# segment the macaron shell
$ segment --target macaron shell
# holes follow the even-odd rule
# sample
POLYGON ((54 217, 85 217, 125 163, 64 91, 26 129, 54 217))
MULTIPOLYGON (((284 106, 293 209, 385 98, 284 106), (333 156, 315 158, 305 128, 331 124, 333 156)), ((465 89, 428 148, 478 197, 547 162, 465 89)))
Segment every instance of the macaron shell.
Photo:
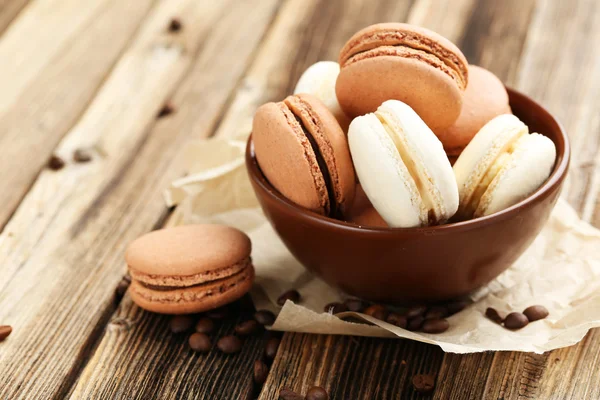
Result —
POLYGON ((189 225, 157 230, 144 235, 134 241, 128 246, 125 256, 126 262, 135 274, 146 276, 157 284, 164 279, 170 279, 167 284, 176 283, 184 279, 194 278, 192 284, 208 281, 237 273, 244 266, 243 262, 249 258, 251 251, 251 242, 247 235, 236 229, 228 226, 212 224, 189 225), (236 267, 241 263, 242 267, 236 267))
POLYGON ((406 149, 416 170, 421 178, 422 184, 421 192, 428 191, 427 197, 432 200, 438 222, 443 222, 450 218, 457 211, 459 200, 458 190, 453 170, 443 148, 442 144, 420 117, 408 105, 398 101, 392 100, 384 102, 378 109, 377 114, 384 120, 399 139, 405 143, 406 149))
POLYGON ((420 226, 426 219, 418 190, 399 154, 393 142, 384 129, 377 117, 373 113, 356 118, 351 122, 348 135, 349 144, 357 175, 362 187, 372 204, 389 226, 394 227, 409 227, 420 226))
POLYGON ((494 180, 480 201, 475 217, 492 214, 509 207, 526 198, 540 187, 548 178, 555 163, 556 155, 556 149, 554 144, 548 137, 534 133, 521 138, 511 156, 510 161, 494 180))
POLYGON ((450 76, 424 62, 417 59, 394 56, 380 56, 362 60, 342 68, 336 83, 336 93, 341 106, 347 115, 353 117, 375 111, 382 102, 392 99, 399 100, 412 107, 431 129, 443 129, 453 124, 459 116, 462 105, 462 91, 450 76))
POLYGON ((492 72, 477 66, 469 65, 469 82, 463 98, 462 110, 456 122, 448 128, 434 131, 443 144, 446 152, 449 156, 458 156, 468 144, 475 135, 488 121, 501 114, 511 114, 507 92, 501 81, 492 72))
POLYGON ((154 290, 145 286, 134 280, 129 287, 129 292, 133 301, 143 309, 153 312, 167 314, 186 314, 202 312, 226 305, 240 298, 249 291, 254 280, 254 269, 251 265, 237 274, 217 281, 187 288, 171 290, 154 290))
POLYGON ((320 214, 324 214, 329 205, 326 183, 320 171, 316 157, 310 143, 303 132, 294 128, 295 118, 288 109, 286 115, 279 104, 273 103, 268 103, 258 108, 254 117, 252 135, 256 157, 261 170, 267 179, 280 193, 293 202, 309 210, 320 214))
POLYGON ((339 63, 332 61, 321 61, 310 66, 301 76, 294 90, 294 94, 306 93, 314 96, 320 100, 335 117, 344 131, 347 131, 350 121, 341 108, 337 99, 335 91, 335 84, 340 70, 339 63))
POLYGON ((301 94, 288 97, 285 101, 293 112, 300 117, 304 125, 309 131, 315 140, 328 169, 335 196, 331 201, 335 201, 338 209, 343 213, 347 212, 351 206, 355 195, 355 179, 354 169, 348 146, 347 138, 336 119, 323 103, 314 96, 307 94, 301 94))

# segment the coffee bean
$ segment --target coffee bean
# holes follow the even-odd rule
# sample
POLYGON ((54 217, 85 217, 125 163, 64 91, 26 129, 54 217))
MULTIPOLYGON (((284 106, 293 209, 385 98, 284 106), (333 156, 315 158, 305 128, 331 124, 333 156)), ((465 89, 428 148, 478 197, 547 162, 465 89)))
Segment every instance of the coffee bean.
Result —
POLYGON ((268 376, 269 371, 268 367, 264 362, 260 360, 256 360, 254 363, 254 371, 253 375, 254 379, 254 382, 259 385, 263 385, 266 380, 268 376))
POLYGON ((214 330, 215 326, 214 322, 212 319, 205 317, 201 317, 197 322, 195 326, 195 331, 199 333, 203 333, 206 334, 210 333, 214 330))
POLYGON ((115 290, 115 294, 116 296, 119 300, 123 297, 130 285, 130 281, 129 281, 124 278, 122 278, 120 282, 118 284, 115 290))
POLYGON ((166 102, 168 103, 165 103, 157 115, 157 118, 161 118, 169 115, 175 112, 175 108, 170 102, 166 102))
POLYGON ((328 400, 329 398, 327 391, 323 388, 318 386, 312 386, 308 391, 305 398, 307 400, 328 400))
POLYGON ((454 315, 455 314, 465 309, 470 303, 469 301, 465 300, 456 300, 458 301, 453 301, 446 304, 446 307, 448 311, 448 316, 454 315))
POLYGON ((412 381, 413 386, 415 390, 420 393, 430 393, 433 389, 435 385, 435 378, 431 375, 424 374, 421 374, 413 376, 412 381))
POLYGON ((12 327, 8 325, 0 325, 0 342, 4 341, 11 333, 12 331, 12 327))
POLYGON ((398 327, 405 329, 407 328, 408 319, 404 316, 397 313, 390 313, 386 319, 386 323, 387 322, 398 327))
POLYGON ((531 322, 546 318, 549 314, 549 311, 544 306, 540 305, 536 305, 528 307, 523 311, 523 313, 528 319, 530 323, 531 322))
POLYGON ((449 329, 449 322, 445 319, 439 318, 441 319, 426 319, 422 327, 422 332, 433 334, 445 332, 449 329))
POLYGON ((506 316, 504 322, 504 326, 509 329, 514 330, 520 329, 526 326, 529 322, 526 316, 522 313, 516 312, 512 312, 506 316))
POLYGON ((92 160, 92 156, 91 155, 87 150, 83 149, 76 149, 73 154, 73 160, 78 163, 84 163, 88 162, 92 160))
POLYGON ((212 319, 219 320, 225 319, 226 318, 230 315, 230 311, 228 307, 224 306, 216 309, 211 310, 206 313, 206 316, 212 319))
POLYGON ((444 318, 449 315, 448 314, 448 309, 442 306, 435 306, 430 308, 426 311, 424 315, 425 319, 437 319, 444 318))
POLYGON ((421 316, 427 311, 427 307, 423 305, 418 305, 412 307, 408 309, 405 315, 409 319, 419 316, 421 316))
POLYGON ((65 163, 63 159, 55 155, 52 155, 48 162, 48 167, 52 170, 56 171, 62 169, 65 165, 65 163))
POLYGON ((347 299, 344 303, 348 310, 348 311, 357 312, 361 312, 365 309, 366 305, 362 300, 356 299, 347 299))
POLYGON ((282 400, 305 400, 304 396, 300 394, 295 392, 289 388, 288 387, 284 387, 280 389, 279 394, 279 399, 282 400))
POLYGON ((180 19, 178 18, 172 18, 169 24, 168 30, 171 32, 179 32, 182 28, 182 23, 180 19))
POLYGON ((273 325, 275 321, 276 317, 275 317, 274 313, 268 310, 259 310, 254 314, 254 318, 258 323, 262 325, 267 326, 273 325))
POLYGON ((196 332, 191 335, 188 340, 188 343, 191 349, 197 352, 205 353, 211 351, 212 345, 210 338, 205 334, 196 332))
POLYGON ((492 321, 498 324, 502 324, 503 320, 504 321, 496 309, 489 307, 488 307, 485 312, 485 316, 492 321))
POLYGON ((277 353, 278 348, 280 344, 280 339, 277 337, 271 337, 267 342, 264 353, 266 358, 269 360, 273 360, 275 357, 277 353))
POLYGON ((240 323, 234 328, 236 333, 237 334, 241 336, 249 336, 257 332, 259 328, 259 324, 256 320, 252 319, 253 320, 247 320, 240 323))
POLYGON ((416 331, 420 330, 425 320, 423 316, 418 315, 408 320, 407 327, 408 331, 416 331))
POLYGON ((242 342, 237 336, 231 335, 227 335, 229 336, 225 336, 218 340, 217 344, 217 348, 222 352, 226 354, 232 354, 237 353, 241 350, 242 346, 242 342))
POLYGON ((170 320, 170 328, 172 332, 176 334, 185 332, 190 330, 194 325, 194 320, 191 316, 187 315, 177 315, 170 320))
POLYGON ((280 295, 277 301, 278 306, 283 306, 287 300, 289 300, 295 303, 299 302, 301 297, 299 292, 296 290, 292 289, 285 292, 280 295))
POLYGON ((380 304, 375 304, 366 308, 363 312, 365 314, 373 317, 374 318, 381 320, 385 320, 389 313, 389 312, 386 307, 380 304))
POLYGON ((324 308, 324 311, 328 313, 335 314, 348 311, 348 309, 345 304, 344 304, 337 302, 327 304, 324 308))

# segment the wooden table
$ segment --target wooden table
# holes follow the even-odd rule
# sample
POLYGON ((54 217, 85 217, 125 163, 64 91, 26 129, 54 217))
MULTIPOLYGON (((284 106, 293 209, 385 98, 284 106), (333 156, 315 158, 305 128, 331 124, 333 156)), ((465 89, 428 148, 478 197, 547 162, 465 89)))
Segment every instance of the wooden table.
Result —
MULTIPOLYGON (((471 62, 491 69, 509 85, 524 91, 549 108, 564 123, 573 143, 573 163, 563 195, 587 221, 600 227, 600 4, 597 0, 450 0, 255 0, 134 0, 0 0, 0 227, 0 324, 12 324, 14 332, 0 347, 0 399, 118 399, 149 398, 244 399, 252 392, 251 373, 253 361, 260 357, 265 342, 259 337, 248 340, 242 352, 234 356, 193 354, 187 347, 186 338, 171 335, 166 324, 169 318, 141 311, 126 295, 121 301, 114 292, 125 271, 123 252, 128 242, 151 229, 178 222, 178 212, 166 209, 161 194, 170 181, 186 173, 181 154, 190 139, 246 133, 255 108, 265 101, 280 99, 290 92, 302 71, 316 60, 335 59, 344 41, 359 28, 380 21, 407 21, 434 29, 457 43, 471 62), (74 163, 71 156, 76 148, 88 149, 94 158, 90 163, 74 163), (56 172, 46 167, 52 154, 62 157, 67 165, 56 172), (166 31, 172 17, 180 18, 184 28, 174 34, 166 31), (155 116, 168 101, 176 112, 161 119, 155 116)), ((315 384, 326 387, 334 399, 420 399, 409 383, 416 373, 436 374, 437 384, 433 399, 475 399, 481 398, 600 399, 600 330, 593 330, 576 346, 540 355, 522 353, 444 354, 438 347, 407 341, 286 333, 259 399, 275 399, 281 385, 304 391, 315 384)), ((235 319, 222 324, 219 335, 232 330, 235 319)))

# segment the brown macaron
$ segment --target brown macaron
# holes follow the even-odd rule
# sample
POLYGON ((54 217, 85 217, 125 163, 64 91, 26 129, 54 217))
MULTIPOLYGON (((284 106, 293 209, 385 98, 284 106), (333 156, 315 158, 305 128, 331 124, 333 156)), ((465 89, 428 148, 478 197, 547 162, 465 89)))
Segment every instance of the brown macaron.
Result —
POLYGON ((258 164, 266 178, 281 194, 293 202, 311 211, 338 219, 348 211, 354 199, 355 183, 355 175, 346 137, 336 119, 320 100, 308 94, 300 94, 287 97, 283 102, 265 104, 258 109, 254 117, 252 135, 256 157, 258 164))
POLYGON ((153 231, 133 241, 128 247, 125 257, 132 279, 132 283, 129 290, 134 303, 147 310, 167 314, 184 314, 202 312, 225 305, 243 296, 251 287, 254 277, 254 270, 251 260, 251 242, 247 235, 236 229, 228 226, 207 224, 183 226, 153 231))
POLYGON ((463 94, 468 82, 468 63, 461 51, 449 40, 434 32, 424 28, 402 23, 383 23, 370 26, 361 30, 351 37, 340 52, 339 61, 341 70, 336 83, 336 94, 341 107, 347 115, 353 118, 376 110, 384 101, 392 99, 399 100, 410 105, 432 130, 449 127, 460 115, 463 94))
POLYGON ((453 125, 448 128, 434 131, 442 143, 447 154, 452 157, 458 156, 480 129, 488 122, 499 115, 512 113, 507 92, 502 82, 492 72, 477 66, 469 65, 469 82, 463 98, 463 105, 460 115, 453 125))

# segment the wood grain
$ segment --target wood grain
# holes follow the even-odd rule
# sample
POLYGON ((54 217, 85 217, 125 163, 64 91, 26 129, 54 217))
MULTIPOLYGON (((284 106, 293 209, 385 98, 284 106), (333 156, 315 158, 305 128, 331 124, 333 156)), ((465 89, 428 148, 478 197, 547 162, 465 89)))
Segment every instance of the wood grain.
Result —
POLYGON ((155 0, 143 0, 132 2, 114 0, 91 2, 89 7, 81 7, 80 1, 66 1, 58 5, 51 1, 31 3, 0 41, 0 59, 12 61, 0 63, 0 125, 2 129, 0 145, 4 153, 0 160, 0 229, 3 227, 46 163, 56 145, 77 120, 111 70, 122 51, 155 0), (23 156, 34 153, 35 157, 23 156))
POLYGON ((0 34, 1 36, 14 19, 22 10, 29 2, 31 0, 0 0, 0 34))
POLYGON ((114 309, 112 293, 123 272, 123 251, 129 241, 154 227, 166 211, 161 193, 168 183, 183 171, 169 168, 177 152, 187 139, 203 134, 200 128, 209 128, 218 118, 231 90, 245 69, 262 32, 258 27, 266 27, 277 2, 261 2, 260 7, 248 5, 232 11, 227 2, 209 3, 190 0, 171 0, 154 9, 79 122, 62 141, 56 152, 69 160, 73 148, 89 147, 95 159, 86 165, 69 163, 62 171, 43 171, 0 237, 0 263, 3 279, 0 283, 0 320, 13 326, 14 330, 9 340, 2 343, 0 355, 0 398, 64 397, 92 351, 114 309), (164 32, 172 15, 181 15, 184 21, 193 21, 175 37, 164 32), (156 113, 170 96, 177 109, 171 117, 155 121, 156 113), (231 36, 230 24, 240 28, 238 36, 231 36), (223 68, 234 56, 237 62, 223 68))

